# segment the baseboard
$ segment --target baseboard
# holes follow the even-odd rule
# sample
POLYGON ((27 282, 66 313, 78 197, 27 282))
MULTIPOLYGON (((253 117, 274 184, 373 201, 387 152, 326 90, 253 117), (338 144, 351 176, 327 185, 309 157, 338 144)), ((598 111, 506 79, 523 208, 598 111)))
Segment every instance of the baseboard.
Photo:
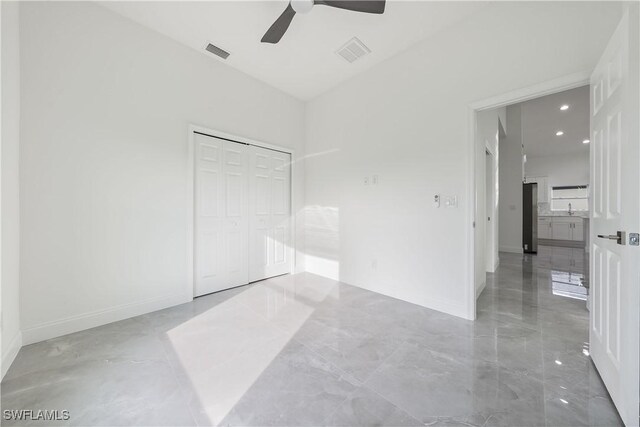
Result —
MULTIPOLYGON (((311 271, 307 268, 307 272, 329 279, 338 281, 345 284, 363 289, 409 303, 462 318, 472 320, 469 316, 469 311, 466 306, 450 300, 446 300, 432 297, 428 297, 423 301, 412 300, 404 298, 400 295, 382 292, 378 289, 371 288, 347 281, 336 276, 333 271, 328 271, 328 274, 322 274, 321 272, 311 271)), ((308 263, 307 267, 311 267, 308 263)))
POLYGON ((476 289, 476 293, 475 297, 477 301, 478 298, 481 294, 484 289, 485 289, 486 285, 486 280, 476 289))
POLYGON ((9 345, 7 351, 3 352, 2 356, 1 365, 1 378, 3 378, 9 369, 11 365, 15 359, 23 343, 22 332, 18 331, 11 340, 9 345))
POLYGON ((500 252, 514 253, 519 254, 523 254, 524 252, 522 248, 520 247, 500 246, 499 249, 500 252))
POLYGON ((334 260, 329 260, 311 255, 306 255, 304 263, 305 267, 305 271, 314 274, 334 280, 339 281, 340 273, 339 262, 334 260))
POLYGON ((493 271, 496 272, 500 264, 500 258, 498 257, 496 257, 496 259, 493 271))
POLYGON ((182 293, 171 294, 158 297, 139 302, 129 303, 118 306, 92 312, 82 314, 62 319, 44 323, 31 327, 22 330, 22 338, 24 345, 31 344, 53 338, 88 329, 170 307, 191 301, 191 298, 182 293))

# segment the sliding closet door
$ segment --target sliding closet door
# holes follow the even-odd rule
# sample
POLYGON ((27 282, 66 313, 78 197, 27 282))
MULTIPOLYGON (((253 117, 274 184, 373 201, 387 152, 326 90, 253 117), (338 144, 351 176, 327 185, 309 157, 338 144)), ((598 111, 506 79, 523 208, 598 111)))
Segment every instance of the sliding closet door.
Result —
POLYGON ((290 155, 272 150, 250 146, 249 151, 250 163, 249 220, 249 278, 251 282, 279 275, 289 273, 291 269, 292 254, 291 247, 290 167, 290 155))
POLYGON ((196 232, 195 255, 195 295, 199 296, 248 283, 248 210, 247 206, 248 194, 248 154, 246 145, 223 140, 195 133, 196 159, 195 202, 195 228, 196 232))

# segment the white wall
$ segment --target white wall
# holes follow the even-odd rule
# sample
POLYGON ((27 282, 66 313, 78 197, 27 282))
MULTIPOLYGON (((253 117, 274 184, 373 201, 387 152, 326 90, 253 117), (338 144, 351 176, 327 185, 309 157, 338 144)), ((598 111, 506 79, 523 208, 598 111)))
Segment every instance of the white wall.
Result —
POLYGON ((498 144, 500 128, 500 117, 506 117, 506 108, 478 111, 476 118, 476 132, 475 136, 476 146, 476 175, 475 179, 476 187, 475 268, 475 283, 476 297, 480 295, 486 284, 486 271, 495 271, 495 265, 497 258, 497 245, 492 245, 498 238, 498 228, 492 226, 496 223, 497 203, 499 195, 498 185, 493 185, 490 193, 487 182, 497 182, 499 171, 499 148, 498 144), (487 171, 487 150, 490 154, 492 170, 487 171), (488 217, 492 217, 492 221, 487 221, 488 217), (488 207, 487 200, 492 202, 488 207), (486 251, 490 247, 490 252, 486 251))
POLYGON ((314 226, 312 233, 307 233, 306 249, 314 261, 306 266, 313 272, 339 277, 346 282, 422 305, 469 318, 474 316, 472 279, 473 272, 470 264, 473 202, 468 196, 471 192, 473 154, 468 145, 469 130, 468 105, 473 102, 572 73, 590 71, 608 39, 620 15, 620 5, 604 3, 496 2, 475 15, 339 86, 309 103, 307 110, 307 130, 306 195, 308 219, 314 226), (458 197, 458 208, 433 207, 433 194, 458 197), (375 174, 379 175, 379 185, 364 186, 363 178, 375 174))
MULTIPOLYGON (((305 104, 260 82, 90 2, 26 2, 21 5, 22 85, 21 176, 22 237, 21 284, 23 336, 28 343, 185 301, 190 287, 189 278, 192 267, 187 260, 187 184, 187 126, 192 123, 245 137, 296 149, 296 156, 303 156, 305 104)), ((298 211, 303 205, 303 168, 298 164, 294 188, 298 211)))
POLYGON ((2 317, 1 348, 2 352, 1 375, 5 374, 16 355, 22 343, 20 328, 19 296, 19 138, 20 104, 19 20, 19 3, 6 1, 1 3, 1 113, 1 163, 0 167, 1 195, 0 205, 1 217, 1 285, 2 317))
POLYGON ((548 183, 549 187, 557 186, 578 185, 585 185, 589 184, 589 151, 579 153, 539 157, 531 157, 527 156, 527 161, 525 165, 525 176, 535 177, 542 176, 548 177, 548 183))
POLYGON ((505 252, 522 253, 522 217, 523 213, 522 198, 523 168, 523 158, 521 116, 521 106, 517 104, 506 107, 506 117, 507 127, 506 138, 500 144, 499 177, 500 196, 499 205, 499 250, 505 252))

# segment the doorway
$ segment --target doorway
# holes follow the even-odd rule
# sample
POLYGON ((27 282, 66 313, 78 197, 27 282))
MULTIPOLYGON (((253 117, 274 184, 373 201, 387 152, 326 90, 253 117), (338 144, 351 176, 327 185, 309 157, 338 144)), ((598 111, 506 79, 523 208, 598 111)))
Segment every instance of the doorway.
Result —
MULTIPOLYGON (((564 289, 564 285, 577 285, 566 272, 557 271, 556 264, 563 256, 560 252, 576 250, 570 243, 580 239, 582 252, 588 249, 588 263, 581 268, 590 271, 591 307, 584 317, 584 327, 588 340, 584 340, 584 353, 594 364, 623 421, 630 425, 637 423, 639 405, 639 318, 640 292, 637 286, 640 268, 640 250, 637 245, 640 228, 640 207, 637 196, 640 192, 640 174, 636 166, 640 158, 638 115, 640 107, 637 96, 639 86, 638 7, 634 5, 626 8, 623 18, 602 55, 593 73, 573 75, 471 105, 471 123, 475 125, 480 112, 502 107, 585 86, 590 100, 589 117, 590 135, 572 141, 589 147, 590 161, 588 184, 558 185, 547 172, 524 172, 533 158, 524 153, 522 144, 511 146, 522 160, 514 162, 522 179, 511 180, 522 196, 522 185, 535 182, 550 212, 547 219, 539 218, 538 231, 544 236, 539 240, 558 240, 568 244, 547 247, 559 247, 558 254, 551 254, 546 260, 539 256, 518 253, 521 249, 515 246, 509 256, 511 261, 527 265, 527 281, 522 281, 522 287, 537 284, 536 293, 540 296, 540 275, 534 276, 531 270, 538 268, 546 261, 551 297, 576 298, 575 292, 564 289), (586 218, 578 218, 576 207, 587 205, 586 218), (554 211, 562 211, 563 215, 555 215, 554 211)), ((512 206, 502 198, 506 189, 500 184, 500 229, 509 220, 502 215, 512 210, 513 218, 523 218, 516 204, 512 206)), ((559 127, 547 140, 557 142, 570 135, 559 127)), ((522 136, 507 118, 507 135, 522 136)), ((516 235, 521 235, 522 220, 509 231, 516 235)), ((571 106, 560 104, 556 108, 562 112, 571 110, 571 106)), ((475 155, 475 169, 484 168, 475 155)), ((472 187, 477 195, 480 183, 476 181, 472 187)), ((500 170, 505 156, 500 149, 500 170)), ((543 166, 550 166, 555 158, 550 158, 543 166)), ((475 220, 481 203, 476 203, 475 220)), ((477 143, 474 139, 472 149, 476 151, 477 143)), ((573 269, 581 266, 569 264, 573 269)), ((472 233, 472 240, 479 233, 472 233)))

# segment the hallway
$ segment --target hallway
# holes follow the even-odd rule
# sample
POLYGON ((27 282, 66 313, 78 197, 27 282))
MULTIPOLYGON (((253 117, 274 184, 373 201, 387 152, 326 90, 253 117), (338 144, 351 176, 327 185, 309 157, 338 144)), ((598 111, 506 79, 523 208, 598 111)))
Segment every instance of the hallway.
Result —
MULTIPOLYGON (((498 361, 510 365, 516 362, 518 371, 523 375, 541 380, 537 393, 541 399, 539 410, 545 414, 546 426, 565 426, 588 425, 596 426, 623 425, 589 356, 588 311, 586 307, 586 289, 578 284, 583 283, 588 287, 588 256, 583 249, 545 246, 540 246, 537 255, 500 253, 500 266, 496 273, 487 275, 487 285, 477 301, 477 321, 481 323, 497 320, 505 323, 507 329, 521 327, 531 333, 512 337, 505 336, 496 340, 498 361)), ((524 417, 520 424, 529 424, 524 417)))
POLYGON ((560 295, 580 296, 566 283, 579 280, 586 264, 583 250, 543 247, 537 257, 501 253, 501 268, 488 278, 488 284, 478 301, 478 321, 471 322, 307 273, 285 276, 199 298, 183 305, 23 347, 2 384, 2 407, 6 410, 68 409, 71 418, 56 425, 134 425, 339 426, 367 425, 576 426, 608 426, 621 424, 605 389, 588 356, 587 312, 584 301, 560 295))

